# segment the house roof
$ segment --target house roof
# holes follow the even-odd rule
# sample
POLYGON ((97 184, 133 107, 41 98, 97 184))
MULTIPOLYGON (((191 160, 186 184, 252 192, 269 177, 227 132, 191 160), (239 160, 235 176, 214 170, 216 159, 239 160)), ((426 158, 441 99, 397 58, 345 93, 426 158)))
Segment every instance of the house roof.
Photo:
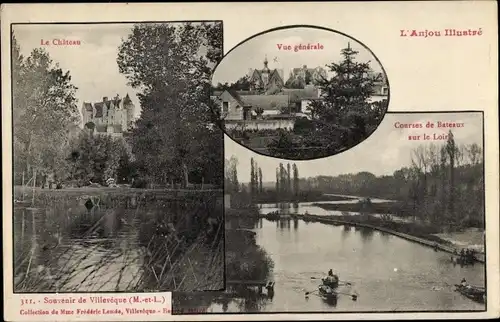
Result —
MULTIPOLYGON (((280 74, 277 69, 272 69, 274 70, 270 70, 269 75, 269 79, 271 79, 276 76, 277 77, 283 82, 284 82, 283 78, 280 74)), ((258 78, 262 81, 262 71, 264 70, 254 69, 253 74, 257 74, 258 78)))
POLYGON ((282 107, 288 107, 288 95, 278 94, 280 95, 240 95, 241 100, 246 104, 244 105, 249 105, 253 107, 260 107, 264 110, 276 110, 282 107))
POLYGON ((285 88, 284 87, 283 92, 290 96, 290 103, 295 103, 299 102, 304 99, 314 99, 318 98, 319 94, 319 90, 315 87, 310 86, 312 87, 306 87, 303 89, 289 89, 285 88))
POLYGON ((240 96, 243 95, 256 95, 263 94, 259 91, 245 90, 239 90, 241 91, 236 91, 240 96))
POLYGON ((231 90, 226 90, 237 102, 237 103, 243 107, 248 106, 250 105, 241 98, 243 97, 239 95, 237 91, 231 90))

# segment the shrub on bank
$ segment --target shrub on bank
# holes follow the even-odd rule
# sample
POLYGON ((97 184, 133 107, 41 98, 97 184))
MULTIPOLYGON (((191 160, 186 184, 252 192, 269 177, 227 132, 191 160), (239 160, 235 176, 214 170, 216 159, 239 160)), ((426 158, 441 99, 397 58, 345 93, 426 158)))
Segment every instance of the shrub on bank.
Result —
POLYGON ((247 230, 228 230, 226 233, 226 280, 264 280, 269 278, 274 266, 272 259, 269 256, 261 247, 256 244, 255 233, 247 230))

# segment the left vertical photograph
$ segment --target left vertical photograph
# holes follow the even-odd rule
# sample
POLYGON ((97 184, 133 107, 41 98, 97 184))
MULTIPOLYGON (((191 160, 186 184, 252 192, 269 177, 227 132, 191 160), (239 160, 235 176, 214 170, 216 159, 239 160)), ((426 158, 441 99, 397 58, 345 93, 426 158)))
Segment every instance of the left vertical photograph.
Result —
POLYGON ((214 123, 210 105, 210 74, 223 55, 223 26, 221 21, 187 21, 177 22, 58 24, 11 24, 13 212, 13 275, 12 280, 14 293, 138 292, 216 290, 224 289, 224 134, 214 123))

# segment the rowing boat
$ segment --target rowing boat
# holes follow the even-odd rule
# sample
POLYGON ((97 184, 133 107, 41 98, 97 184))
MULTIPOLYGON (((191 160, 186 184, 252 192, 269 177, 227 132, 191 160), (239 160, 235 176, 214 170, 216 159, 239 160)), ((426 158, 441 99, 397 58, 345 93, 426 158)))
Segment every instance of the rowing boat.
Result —
POLYGON ((455 284, 456 288, 456 292, 457 291, 468 298, 480 303, 484 303, 486 299, 486 293, 484 288, 472 286, 468 285, 469 286, 458 285, 460 284, 455 284))
POLYGON ((332 287, 325 285, 320 285, 318 288, 320 296, 326 299, 333 299, 337 298, 338 294, 332 287))

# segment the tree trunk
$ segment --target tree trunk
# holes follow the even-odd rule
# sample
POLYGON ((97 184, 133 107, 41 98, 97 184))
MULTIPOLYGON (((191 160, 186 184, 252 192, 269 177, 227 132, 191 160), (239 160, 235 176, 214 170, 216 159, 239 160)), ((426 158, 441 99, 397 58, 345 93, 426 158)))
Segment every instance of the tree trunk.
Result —
POLYGON ((189 183, 188 174, 188 170, 187 166, 185 162, 182 162, 182 169, 183 175, 182 188, 187 188, 189 183))

